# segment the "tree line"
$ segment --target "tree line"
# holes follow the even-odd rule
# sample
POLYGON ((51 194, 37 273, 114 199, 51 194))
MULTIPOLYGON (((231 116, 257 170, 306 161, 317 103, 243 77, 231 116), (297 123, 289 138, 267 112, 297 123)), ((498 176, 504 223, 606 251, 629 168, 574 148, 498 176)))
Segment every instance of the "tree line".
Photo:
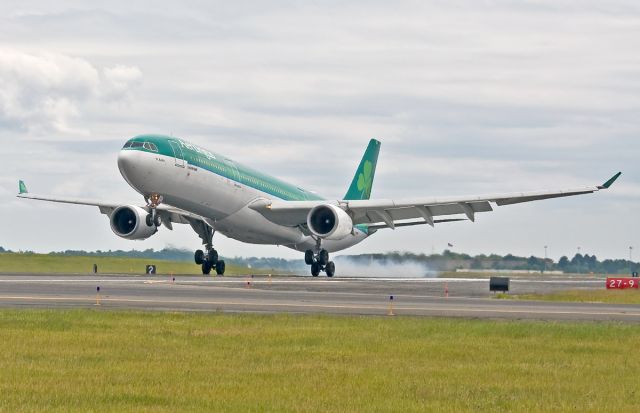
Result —
MULTIPOLYGON (((594 255, 584 254, 577 254, 571 258, 564 256, 556 262, 551 259, 546 259, 533 256, 527 257, 520 257, 509 254, 503 256, 495 254, 487 255, 482 254, 474 256, 463 253, 457 253, 446 249, 443 253, 429 255, 395 251, 386 253, 353 255, 344 255, 338 258, 364 264, 379 263, 387 264, 418 263, 434 271, 455 271, 456 269, 481 270, 491 269, 498 270, 561 271, 568 273, 591 273, 624 274, 640 270, 640 264, 623 259, 606 259, 601 261, 594 255)), ((135 250, 116 250, 100 251, 68 250, 57 252, 50 252, 49 255, 65 256, 127 257, 179 261, 193 261, 193 252, 188 250, 173 248, 165 248, 161 250, 147 249, 141 251, 135 250)), ((270 257, 224 257, 229 263, 250 268, 273 269, 288 271, 299 271, 306 268, 301 259, 290 260, 270 257)), ((13 252, 0 247, 0 253, 8 253, 13 252)), ((19 253, 34 253, 29 251, 19 253)))

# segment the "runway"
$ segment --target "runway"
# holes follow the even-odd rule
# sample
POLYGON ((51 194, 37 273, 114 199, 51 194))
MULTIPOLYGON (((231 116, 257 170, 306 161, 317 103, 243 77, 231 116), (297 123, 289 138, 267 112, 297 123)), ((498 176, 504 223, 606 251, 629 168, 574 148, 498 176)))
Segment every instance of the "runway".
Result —
MULTIPOLYGON (((158 276, 19 274, 0 274, 0 307, 19 308, 70 308, 121 309, 167 311, 273 312, 367 315, 388 315, 390 311, 396 315, 508 319, 569 320, 604 320, 628 322, 640 322, 640 306, 590 303, 560 303, 514 300, 498 300, 491 297, 487 279, 373 278, 251 277, 220 277, 180 276, 174 277, 158 276)), ((544 293, 565 289, 590 288, 604 288, 604 279, 583 278, 579 279, 512 279, 512 293, 544 293)))

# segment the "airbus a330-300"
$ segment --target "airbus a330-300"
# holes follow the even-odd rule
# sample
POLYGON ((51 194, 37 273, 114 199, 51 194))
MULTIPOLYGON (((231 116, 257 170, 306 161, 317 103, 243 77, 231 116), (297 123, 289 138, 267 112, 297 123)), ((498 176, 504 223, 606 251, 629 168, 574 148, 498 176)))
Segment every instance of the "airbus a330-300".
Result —
POLYGON ((401 199, 370 199, 381 142, 372 138, 343 199, 326 199, 316 194, 268 175, 175 137, 159 135, 141 135, 128 140, 118 155, 118 167, 126 182, 144 197, 145 205, 130 205, 114 202, 46 196, 29 193, 23 181, 19 183, 19 198, 95 206, 109 218, 111 228, 116 235, 129 240, 143 240, 152 236, 162 227, 171 230, 174 224, 189 224, 199 236, 205 248, 194 253, 195 263, 201 266, 203 275, 215 270, 221 276, 226 270, 213 245, 214 232, 219 232, 231 238, 247 243, 280 245, 304 252, 305 261, 314 277, 324 271, 330 278, 337 271, 328 253, 345 249, 359 243, 381 229, 427 224, 431 226, 447 222, 468 220, 475 221, 476 213, 492 211, 493 205, 502 206, 538 200, 592 193, 609 188, 621 173, 615 175, 602 185, 564 190, 547 190, 509 194, 401 199))

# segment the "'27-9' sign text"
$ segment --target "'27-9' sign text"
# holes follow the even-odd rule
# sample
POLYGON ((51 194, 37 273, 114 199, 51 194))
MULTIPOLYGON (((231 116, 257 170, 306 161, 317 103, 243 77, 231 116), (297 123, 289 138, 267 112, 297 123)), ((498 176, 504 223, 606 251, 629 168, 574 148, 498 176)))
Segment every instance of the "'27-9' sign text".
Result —
POLYGON ((639 284, 638 286, 640 280, 636 278, 607 278, 606 285, 606 289, 621 289, 634 288, 639 289, 639 284))

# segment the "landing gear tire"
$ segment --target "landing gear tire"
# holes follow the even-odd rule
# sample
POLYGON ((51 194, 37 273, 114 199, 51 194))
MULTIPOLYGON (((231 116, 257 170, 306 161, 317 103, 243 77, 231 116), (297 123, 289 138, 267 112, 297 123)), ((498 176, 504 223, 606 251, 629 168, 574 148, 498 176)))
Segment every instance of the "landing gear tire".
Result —
POLYGON ((312 250, 306 250, 305 253, 305 261, 306 265, 312 265, 313 263, 314 258, 314 254, 312 250))
POLYGON ((225 263, 223 260, 221 260, 217 262, 215 266, 217 276, 218 275, 224 275, 225 269, 226 268, 225 263))
POLYGON ((319 251, 318 257, 318 261, 321 266, 326 266, 329 261, 329 254, 327 250, 323 249, 319 251))
POLYGON ((152 214, 147 214, 145 221, 146 225, 150 227, 152 226, 159 227, 162 225, 162 219, 160 215, 156 215, 154 219, 152 214))
POLYGON ((317 262, 315 262, 311 264, 311 273, 313 277, 317 277, 319 275, 320 271, 320 264, 317 262))
POLYGON ((201 250, 197 250, 194 255, 194 259, 196 264, 199 265, 203 264, 204 260, 204 252, 201 250))
POLYGON ((335 273, 335 265, 333 261, 329 261, 326 266, 325 268, 325 272, 328 278, 329 277, 333 277, 335 273))
POLYGON ((209 251, 207 260, 212 263, 213 266, 215 266, 218 261, 219 256, 218 255, 217 251, 214 249, 209 250, 209 251))
POLYGON ((209 275, 211 271, 212 267, 212 265, 209 261, 205 260, 202 264, 202 273, 205 275, 209 275))

